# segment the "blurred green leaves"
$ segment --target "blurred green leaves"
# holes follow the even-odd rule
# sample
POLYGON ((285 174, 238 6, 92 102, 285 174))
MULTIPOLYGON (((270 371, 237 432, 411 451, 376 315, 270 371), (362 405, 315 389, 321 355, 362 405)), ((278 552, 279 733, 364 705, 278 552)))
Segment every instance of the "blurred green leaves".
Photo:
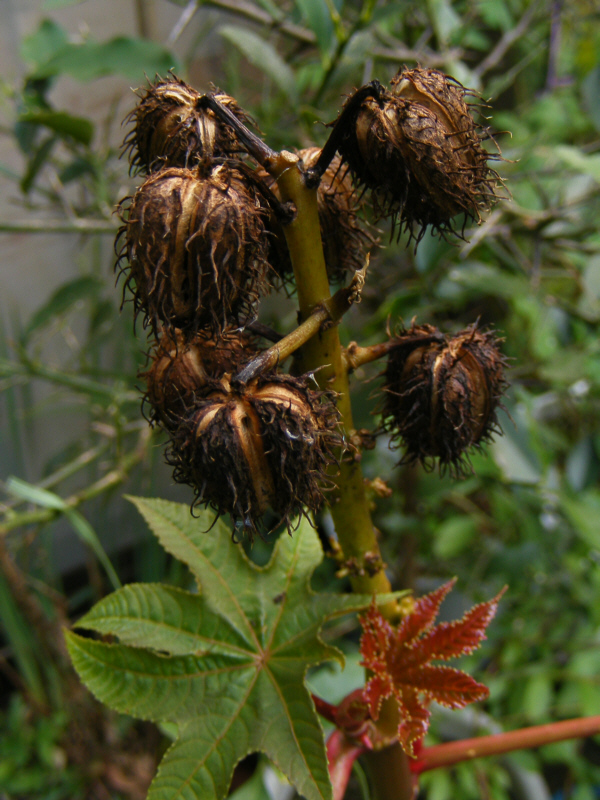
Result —
POLYGON ((142 83, 146 75, 165 74, 171 69, 180 70, 180 62, 172 53, 157 43, 134 37, 118 36, 104 42, 96 42, 90 38, 76 42, 71 41, 63 28, 53 21, 47 19, 42 21, 38 29, 24 40, 22 47, 22 57, 31 65, 30 78, 37 80, 66 74, 80 81, 86 82, 108 75, 121 75, 131 81, 142 83))
POLYGON ((237 48, 251 64, 263 72, 283 93, 288 100, 297 105, 299 98, 296 85, 296 80, 292 69, 279 54, 274 46, 268 41, 249 30, 238 26, 224 25, 219 28, 220 35, 231 45, 237 48))

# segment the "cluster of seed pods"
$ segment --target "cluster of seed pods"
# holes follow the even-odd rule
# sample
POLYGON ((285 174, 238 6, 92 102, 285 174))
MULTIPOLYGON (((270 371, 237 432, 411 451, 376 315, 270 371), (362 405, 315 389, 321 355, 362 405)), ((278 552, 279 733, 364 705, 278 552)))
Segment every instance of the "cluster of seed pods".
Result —
MULTIPOLYGON (((217 91, 204 96, 174 75, 148 86, 127 119, 134 124, 124 143, 132 170, 145 178, 138 190, 119 204, 123 224, 117 237, 118 269, 125 279, 125 293, 152 338, 148 369, 143 373, 150 421, 168 431, 167 461, 173 466, 175 480, 192 486, 196 503, 230 515, 235 526, 254 536, 266 511, 272 509, 273 525, 288 524, 297 514, 316 511, 323 502, 328 473, 343 448, 333 395, 317 388, 310 376, 293 376, 272 368, 243 383, 235 378, 260 352, 255 323, 260 297, 291 282, 291 263, 284 235, 285 218, 274 179, 251 159, 235 125, 246 130, 253 123, 232 97, 217 91), (225 109, 225 120, 215 109, 225 109)), ((452 229, 457 213, 476 218, 493 197, 496 184, 460 85, 435 70, 413 70, 400 72, 388 90, 376 82, 360 89, 346 101, 326 146, 298 151, 307 185, 318 185, 318 207, 328 278, 336 283, 363 266, 367 250, 376 242, 360 216, 357 190, 364 185, 379 216, 395 216, 417 239, 428 224, 443 232, 452 229)), ((495 410, 503 387, 502 362, 494 336, 471 329, 450 340, 426 326, 414 326, 390 342, 382 428, 405 445, 407 460, 439 458, 442 464, 457 464, 466 448, 487 438, 495 424, 495 410)))

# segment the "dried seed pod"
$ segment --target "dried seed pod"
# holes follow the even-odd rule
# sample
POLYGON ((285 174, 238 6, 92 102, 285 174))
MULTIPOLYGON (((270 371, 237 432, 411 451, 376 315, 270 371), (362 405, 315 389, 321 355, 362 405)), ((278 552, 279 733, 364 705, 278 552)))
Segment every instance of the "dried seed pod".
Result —
MULTIPOLYGON (((353 187, 350 173, 342 164, 341 158, 336 155, 323 175, 319 185, 317 197, 321 234, 327 271, 330 281, 342 281, 348 272, 352 272, 363 267, 368 249, 376 244, 378 240, 370 234, 365 222, 359 217, 359 202, 353 187)), ((292 267, 282 227, 273 216, 268 224, 271 232, 271 247, 269 260, 278 275, 284 277, 292 273, 292 267)), ((319 147, 311 147, 297 151, 306 169, 314 166, 321 152, 319 147)), ((270 189, 277 193, 276 181, 264 170, 259 170, 260 177, 270 189)))
POLYGON ((188 341, 178 330, 164 334, 149 355, 150 368, 138 376, 146 381, 147 390, 144 399, 149 409, 148 416, 152 424, 161 424, 168 430, 174 430, 188 415, 190 409, 197 400, 219 388, 222 374, 237 372, 258 353, 253 336, 237 329, 223 331, 217 339, 209 332, 199 332, 188 341))
MULTIPOLYGON (((123 149, 128 155, 132 169, 146 174, 166 166, 177 167, 193 167, 198 159, 209 157, 233 156, 242 150, 232 129, 216 118, 212 111, 201 106, 201 94, 176 76, 172 75, 151 85, 125 120, 134 122, 134 127, 125 138, 123 149)), ((214 97, 230 110, 244 125, 251 121, 233 98, 217 90, 214 97)))
POLYGON ((488 159, 494 158, 482 148, 482 138, 491 138, 488 128, 480 131, 464 98, 471 93, 457 81, 437 70, 416 68, 399 72, 391 82, 394 96, 403 101, 399 109, 404 137, 409 143, 404 152, 409 168, 420 186, 431 198, 442 219, 448 219, 459 213, 464 213, 476 221, 480 220, 480 210, 488 208, 495 199, 499 181, 497 174, 488 165, 488 159))
POLYGON ((504 377, 505 360, 499 350, 499 341, 492 332, 482 332, 474 325, 449 338, 430 325, 414 326, 398 335, 398 346, 391 349, 386 370, 384 387, 385 399, 382 411, 382 428, 392 434, 392 441, 401 442, 406 450, 401 463, 413 463, 418 460, 430 467, 432 458, 437 457, 442 469, 448 465, 455 474, 463 472, 467 463, 466 450, 490 439, 492 433, 499 431, 495 414, 506 383, 504 377))
POLYGON ((436 70, 415 69, 402 71, 393 79, 391 92, 379 87, 377 97, 366 97, 356 109, 352 97, 348 100, 338 120, 347 119, 347 126, 341 135, 339 151, 359 182, 372 189, 375 210, 380 216, 397 215, 412 236, 419 240, 428 224, 438 232, 454 231, 453 218, 461 213, 478 222, 481 209, 488 208, 495 197, 499 182, 498 176, 488 165, 489 154, 484 150, 469 108, 463 99, 466 91, 457 81, 436 70))
POLYGON ((308 388, 308 379, 274 375, 264 376, 243 387, 232 387, 230 374, 224 374, 215 390, 201 398, 197 398, 187 417, 176 430, 167 453, 167 460, 174 468, 175 481, 193 486, 196 497, 194 504, 208 504, 220 514, 230 513, 236 525, 241 524, 251 537, 259 530, 259 520, 269 507, 279 516, 279 522, 289 525, 294 516, 307 510, 314 511, 322 504, 327 467, 335 462, 334 450, 342 443, 338 428, 339 415, 328 394, 308 388))
POLYGON ((410 183, 410 176, 400 146, 402 133, 397 124, 397 100, 381 86, 380 97, 366 97, 358 108, 348 118, 347 113, 354 105, 352 95, 346 102, 338 118, 339 122, 346 117, 338 149, 343 161, 347 163, 357 183, 371 189, 373 206, 376 215, 380 217, 400 213, 405 205, 410 183))
POLYGON ((239 161, 202 162, 195 170, 176 168, 164 169, 149 177, 132 199, 117 238, 118 259, 117 268, 127 275, 125 287, 132 290, 135 314, 143 313, 144 321, 157 333, 162 324, 167 329, 179 328, 186 337, 203 328, 224 329, 252 315, 259 295, 268 292, 270 267, 266 259, 264 216, 267 212, 261 184, 250 169, 239 161))

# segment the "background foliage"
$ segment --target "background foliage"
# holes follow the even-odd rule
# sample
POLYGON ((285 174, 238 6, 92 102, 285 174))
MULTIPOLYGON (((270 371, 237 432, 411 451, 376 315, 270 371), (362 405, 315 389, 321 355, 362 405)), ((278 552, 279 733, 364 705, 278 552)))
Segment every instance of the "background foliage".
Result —
MULTIPOLYGON (((403 63, 439 67, 490 99, 494 130, 506 160, 499 168, 512 194, 458 245, 426 235, 417 250, 380 233, 385 247, 374 257, 363 303, 343 321, 343 340, 381 341, 386 325, 416 318, 452 332, 478 319, 502 332, 512 365, 501 439, 472 458, 474 473, 461 481, 397 464, 383 440, 364 460, 367 475, 386 479, 393 495, 376 501, 376 519, 394 586, 424 591, 456 574, 467 603, 490 597, 506 582, 510 587, 483 651, 468 669, 491 688, 490 702, 479 713, 437 717, 433 734, 444 738, 600 712, 600 367, 597 328, 600 315, 600 13, 594 0, 469 0, 392 3, 369 0, 319 0, 180 3, 181 15, 164 44, 132 33, 107 40, 73 36, 45 14, 72 1, 40 3, 39 24, 21 43, 23 80, 2 84, 3 135, 18 145, 22 166, 0 164, 4 192, 20 197, 21 220, 0 222, 0 232, 61 230, 80 239, 79 272, 57 288, 29 319, 6 313, 0 346, 0 397, 3 497, 0 509, 0 588, 3 688, 0 740, 12 743, 0 769, 0 791, 8 797, 136 797, 160 750, 157 735, 99 711, 66 679, 59 627, 120 581, 160 579, 186 586, 186 578, 139 529, 118 498, 123 491, 174 496, 154 438, 140 414, 135 375, 143 360, 127 314, 119 317, 109 242, 117 223, 111 209, 132 184, 118 158, 116 107, 106 109, 102 125, 54 103, 54 89, 67 79, 86 83, 91 93, 101 76, 120 75, 135 85, 172 67, 184 78, 199 74, 204 52, 220 50, 201 75, 230 93, 254 116, 272 148, 293 148, 323 142, 346 92, 375 77, 386 83, 403 63), (71 531, 90 548, 83 567, 64 573, 52 542, 70 541, 71 531), (105 767, 94 774, 66 732, 83 709, 90 750, 105 767), (62 420, 42 464, 36 464, 37 430, 55 427, 62 420), (114 741, 127 742, 128 764, 114 764, 114 741), (58 763, 66 765, 64 782, 47 788, 58 763)), ((429 800, 509 796, 591 798, 600 782, 600 749, 589 740, 428 774, 422 782, 429 800)), ((377 367, 361 369, 355 382, 358 424, 372 427, 377 367)), ((266 306, 273 325, 285 331, 294 321, 293 303, 286 312, 266 306)), ((340 697, 353 686, 351 668, 335 684, 340 697)), ((325 586, 339 586, 330 568, 317 577, 325 586)), ((316 685, 332 678, 325 671, 313 677, 316 685)), ((351 631, 345 649, 355 647, 351 631)))

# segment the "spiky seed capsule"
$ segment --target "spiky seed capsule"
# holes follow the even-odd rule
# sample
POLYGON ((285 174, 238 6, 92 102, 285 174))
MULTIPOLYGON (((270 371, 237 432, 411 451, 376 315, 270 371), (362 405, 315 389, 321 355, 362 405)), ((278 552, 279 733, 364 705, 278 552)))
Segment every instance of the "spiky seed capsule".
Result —
MULTIPOLYGON (((200 106, 201 94, 176 76, 172 75, 166 79, 158 81, 147 89, 137 105, 125 120, 134 122, 134 126, 125 139, 123 147, 128 154, 132 170, 148 174, 165 166, 178 167, 194 167, 198 159, 209 157, 234 156, 242 150, 232 129, 218 120, 210 110, 200 106)), ((214 97, 229 109, 243 124, 248 124, 249 118, 232 97, 217 90, 214 97)))
POLYGON ((384 92, 379 101, 371 97, 365 98, 354 119, 350 121, 340 147, 341 157, 349 166, 357 182, 371 189, 374 211, 377 216, 385 216, 403 211, 405 205, 410 183, 410 175, 400 146, 402 134, 397 125, 396 102, 388 92, 384 92))
MULTIPOLYGON (((341 158, 336 155, 323 175, 318 188, 317 198, 320 228, 328 277, 332 281, 342 281, 347 273, 364 267, 367 250, 377 242, 359 216, 359 204, 348 169, 342 166, 341 158)), ((268 224, 271 230, 271 241, 270 262, 279 276, 285 276, 293 272, 283 230, 273 216, 268 224)), ((321 151, 317 146, 296 151, 306 169, 315 164, 321 151)), ((277 193, 277 187, 273 178, 264 170, 259 170, 260 177, 268 187, 277 193)))
POLYGON ((240 162, 220 161, 200 164, 195 170, 172 168, 162 170, 149 177, 132 199, 128 211, 123 213, 126 201, 122 202, 121 209, 125 224, 120 230, 117 239, 119 254, 117 268, 127 275, 125 287, 133 292, 134 314, 142 312, 144 320, 157 333, 162 325, 167 329, 179 328, 186 337, 207 326, 215 330, 224 329, 252 315, 259 296, 269 290, 264 217, 267 212, 261 184, 250 169, 240 162))
POLYGON ((339 416, 334 404, 327 394, 308 388, 307 379, 272 375, 262 377, 243 387, 232 386, 230 374, 224 374, 219 382, 219 386, 202 398, 198 398, 175 432, 167 454, 167 462, 174 466, 174 480, 193 486, 196 497, 195 504, 208 504, 220 514, 227 513, 252 536, 260 531, 259 520, 269 507, 279 516, 279 523, 290 524, 294 516, 307 510, 316 511, 323 501, 327 467, 336 461, 334 451, 341 443, 338 427, 339 416))
POLYGON ((221 375, 239 370, 258 353, 253 337, 249 334, 238 330, 226 330, 216 339, 210 332, 199 332, 189 341, 177 330, 170 334, 164 334, 149 355, 150 368, 138 376, 146 381, 147 390, 144 399, 149 411, 150 423, 161 425, 171 432, 188 416, 189 410, 196 401, 218 388, 221 375))
POLYGON ((492 332, 482 332, 474 325, 449 338, 430 325, 413 325, 410 330, 398 336, 398 346, 390 350, 384 384, 385 401, 382 411, 382 427, 392 435, 392 441, 401 442, 406 451, 401 463, 413 463, 419 459, 425 466, 431 466, 431 459, 438 458, 442 469, 448 465, 454 474, 462 474, 468 462, 465 454, 468 448, 490 439, 492 433, 498 432, 496 413, 506 383, 504 377, 505 360, 499 350, 499 341, 492 332))
MULTIPOLYGON (((497 175, 488 165, 489 154, 484 150, 471 110, 464 99, 468 91, 456 80, 437 70, 416 68, 399 72, 391 82, 393 95, 403 101, 398 110, 405 139, 408 143, 405 154, 411 173, 415 175, 418 184, 431 198, 441 219, 445 220, 463 212, 477 222, 480 218, 480 210, 488 208, 495 198, 498 181, 497 175)), ((490 135, 486 130, 482 135, 490 135)))
POLYGON ((487 162, 489 155, 482 147, 475 123, 464 100, 465 90, 458 82, 436 70, 415 69, 402 71, 392 81, 392 92, 382 89, 378 98, 366 97, 350 121, 339 150, 359 182, 372 189, 375 210, 380 216, 397 215, 412 235, 419 239, 427 225, 440 232, 454 230, 452 220, 460 212, 479 222, 481 209, 488 207, 495 197, 499 179, 487 162))

